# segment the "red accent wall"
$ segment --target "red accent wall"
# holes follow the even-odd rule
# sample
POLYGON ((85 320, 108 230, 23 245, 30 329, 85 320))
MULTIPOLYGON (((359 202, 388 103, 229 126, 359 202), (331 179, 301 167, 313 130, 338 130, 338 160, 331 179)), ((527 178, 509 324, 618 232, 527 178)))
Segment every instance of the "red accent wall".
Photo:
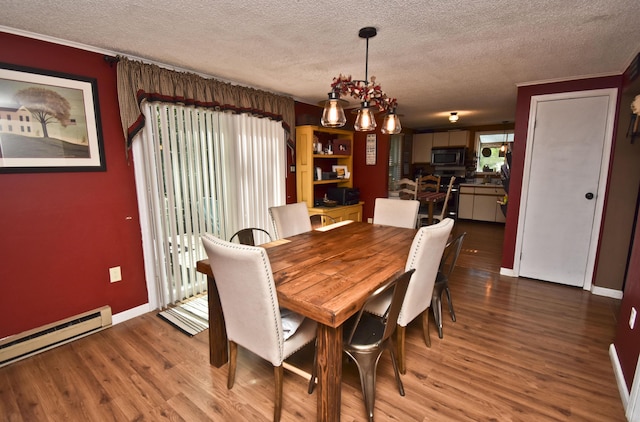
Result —
POLYGON ((624 294, 620 309, 615 339, 614 343, 622 371, 627 385, 628 391, 631 391, 632 383, 635 375, 637 362, 640 355, 640 315, 636 316, 635 329, 631 330, 629 323, 629 317, 631 312, 631 308, 635 307, 636 311, 640 313, 640 214, 637 214, 635 233, 624 290, 624 294))
POLYGON ((132 163, 127 161, 119 115, 116 85, 116 69, 104 61, 103 55, 37 40, 0 32, 0 62, 96 78, 107 172, 0 174, 0 338, 27 330, 105 305, 110 305, 114 314, 147 303, 140 229, 132 163), (123 281, 110 284, 109 267, 121 266, 123 281))
POLYGON ((512 149, 512 159, 509 200, 509 210, 506 219, 502 261, 502 268, 513 268, 520 200, 528 125, 531 96, 577 91, 610 88, 621 88, 622 76, 605 77, 585 79, 519 87, 517 97, 514 136, 514 143, 512 149))

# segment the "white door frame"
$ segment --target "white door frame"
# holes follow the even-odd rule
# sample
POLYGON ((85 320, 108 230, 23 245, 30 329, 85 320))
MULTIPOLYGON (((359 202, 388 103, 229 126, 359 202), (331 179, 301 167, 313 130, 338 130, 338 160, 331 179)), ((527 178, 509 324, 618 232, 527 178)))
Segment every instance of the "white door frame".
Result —
POLYGON ((520 210, 518 220, 513 269, 516 276, 519 276, 524 224, 526 217, 526 202, 528 195, 528 189, 532 157, 533 144, 538 103, 548 101, 562 100, 607 95, 610 99, 610 105, 607 115, 605 134, 598 189, 596 197, 595 212, 591 235, 592 240, 589 251, 585 275, 584 290, 591 290, 596 254, 599 243, 599 239, 605 195, 607 186, 609 165, 611 156, 611 147, 613 140, 613 131, 617 106, 617 88, 601 89, 531 96, 531 100, 528 127, 520 203, 520 210))

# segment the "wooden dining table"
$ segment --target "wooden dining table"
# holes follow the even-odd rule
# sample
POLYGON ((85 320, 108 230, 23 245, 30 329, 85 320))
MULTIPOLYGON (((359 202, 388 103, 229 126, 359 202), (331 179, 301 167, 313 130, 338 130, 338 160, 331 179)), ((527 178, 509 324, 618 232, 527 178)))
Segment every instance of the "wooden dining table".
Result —
POLYGON ((417 192, 416 199, 420 201, 428 204, 428 225, 432 225, 433 221, 434 207, 437 202, 443 202, 446 198, 446 192, 441 192, 426 191, 422 192, 417 192))
MULTIPOLYGON (((342 324, 362 307, 369 295, 390 278, 399 275, 403 272, 416 230, 356 222, 341 222, 333 225, 262 245, 266 249, 272 269, 280 305, 318 322, 317 343, 318 386, 317 391, 317 421, 340 421, 342 369, 342 324)), ((207 260, 197 261, 197 271, 208 275, 210 363, 218 368, 227 362, 227 340, 223 317, 212 270, 207 260)))

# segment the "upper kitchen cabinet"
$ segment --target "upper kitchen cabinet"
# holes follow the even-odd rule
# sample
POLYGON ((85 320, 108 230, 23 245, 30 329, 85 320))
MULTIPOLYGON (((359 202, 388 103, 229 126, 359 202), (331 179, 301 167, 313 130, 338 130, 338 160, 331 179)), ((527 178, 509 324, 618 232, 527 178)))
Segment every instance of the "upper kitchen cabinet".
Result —
POLYGON ((465 130, 460 130, 458 131, 435 132, 433 138, 433 147, 468 147, 470 132, 465 130))
POLYGON ((455 130, 457 131, 452 131, 425 133, 421 133, 413 135, 412 159, 412 163, 431 163, 431 152, 432 148, 449 147, 468 147, 469 142, 470 132, 466 130, 455 130))
POLYGON ((412 163, 431 163, 431 151, 434 137, 434 133, 422 133, 413 135, 412 158, 412 163))

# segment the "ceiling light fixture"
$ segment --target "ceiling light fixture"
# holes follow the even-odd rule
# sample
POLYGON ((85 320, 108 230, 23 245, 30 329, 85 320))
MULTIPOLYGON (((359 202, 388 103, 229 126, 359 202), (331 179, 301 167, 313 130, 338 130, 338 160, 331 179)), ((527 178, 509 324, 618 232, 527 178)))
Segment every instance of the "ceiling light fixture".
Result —
POLYGON ((452 123, 454 123, 458 121, 459 117, 457 113, 458 112, 451 112, 449 117, 449 121, 452 123))
POLYGON ((376 127, 375 112, 387 111, 381 131, 386 134, 396 134, 401 132, 401 126, 398 115, 396 112, 397 102, 395 98, 389 98, 381 89, 374 75, 368 80, 368 51, 369 39, 377 35, 377 30, 373 27, 365 27, 359 30, 359 38, 366 38, 365 80, 352 80, 350 76, 346 77, 341 74, 333 80, 331 86, 332 90, 328 95, 328 99, 325 103, 321 121, 323 127, 341 127, 345 125, 346 119, 342 105, 347 102, 340 99, 341 95, 348 95, 360 101, 361 105, 357 110, 357 116, 353 127, 357 131, 373 131, 376 127))

